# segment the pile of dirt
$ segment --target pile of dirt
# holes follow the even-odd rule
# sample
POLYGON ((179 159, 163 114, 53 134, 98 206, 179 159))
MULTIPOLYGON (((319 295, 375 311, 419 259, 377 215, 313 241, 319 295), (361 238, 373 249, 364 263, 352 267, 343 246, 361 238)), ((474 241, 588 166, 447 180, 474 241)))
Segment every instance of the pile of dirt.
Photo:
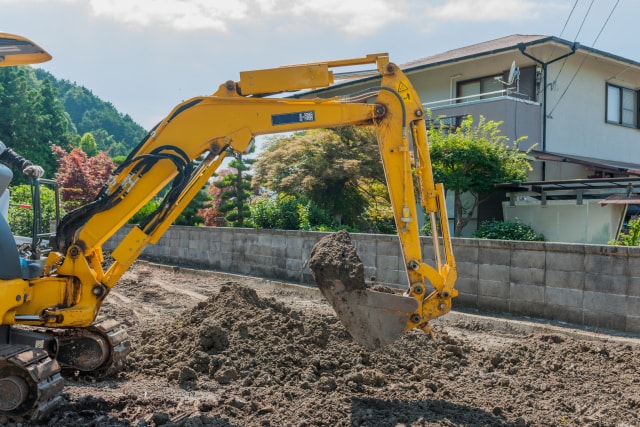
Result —
POLYGON ((459 425, 506 426, 568 425, 593 426, 631 426, 639 424, 640 402, 640 378, 637 374, 640 347, 636 340, 583 340, 560 332, 542 333, 494 331, 482 317, 448 320, 446 315, 438 324, 439 334, 435 342, 429 335, 413 330, 391 345, 371 351, 355 343, 327 305, 280 289, 259 287, 252 278, 222 281, 212 273, 207 277, 182 270, 173 272, 147 267, 134 269, 123 281, 121 291, 128 296, 105 303, 105 312, 127 316, 134 346, 125 371, 113 380, 97 382, 68 379, 66 404, 42 425, 181 426, 446 426, 459 425), (155 300, 139 286, 144 281, 166 290, 155 300), (184 305, 191 300, 191 307, 176 311, 168 302, 184 305))

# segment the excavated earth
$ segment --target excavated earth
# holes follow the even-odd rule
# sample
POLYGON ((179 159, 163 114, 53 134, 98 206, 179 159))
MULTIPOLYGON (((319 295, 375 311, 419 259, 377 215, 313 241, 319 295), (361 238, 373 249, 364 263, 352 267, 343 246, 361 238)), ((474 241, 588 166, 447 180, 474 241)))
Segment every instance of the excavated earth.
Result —
POLYGON ((433 322, 438 332, 435 340, 429 335, 413 330, 391 345, 377 350, 367 350, 352 340, 318 290, 254 278, 165 266, 137 261, 109 295, 99 316, 114 316, 127 326, 133 346, 126 369, 113 378, 97 381, 73 376, 67 379, 64 404, 47 419, 32 426, 418 426, 640 426, 640 339, 603 334, 572 328, 454 311, 433 322))

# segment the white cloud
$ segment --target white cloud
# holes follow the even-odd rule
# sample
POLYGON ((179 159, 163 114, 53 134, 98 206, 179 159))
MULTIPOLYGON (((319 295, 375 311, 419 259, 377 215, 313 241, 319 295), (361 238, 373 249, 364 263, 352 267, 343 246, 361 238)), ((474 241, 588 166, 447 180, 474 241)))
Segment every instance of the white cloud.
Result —
POLYGON ((95 16, 108 18, 128 24, 144 26, 162 25, 172 27, 179 30, 189 30, 210 29, 222 31, 227 31, 229 22, 246 18, 248 6, 244 1, 226 2, 200 0, 90 0, 91 11, 95 16))
MULTIPOLYGON (((282 20, 294 27, 300 25, 329 25, 344 33, 358 35, 375 33, 389 24, 405 17, 410 9, 408 2, 423 3, 419 0, 301 0, 293 2, 289 0, 233 0, 229 1, 215 0, 88 0, 53 0, 60 3, 75 3, 88 5, 90 13, 95 17, 123 23, 127 25, 144 27, 153 26, 164 26, 183 31, 207 29, 226 33, 234 23, 244 23, 259 22, 264 25, 282 26, 282 20)), ((0 0, 0 4, 19 3, 35 3, 52 0, 0 0)))
POLYGON ((354 36, 371 36, 394 23, 406 21, 407 25, 416 25, 416 20, 423 20, 418 26, 425 28, 438 22, 476 22, 517 21, 536 19, 552 10, 566 9, 566 3, 559 0, 345 0, 144 0, 0 0, 0 4, 52 2, 82 4, 95 17, 122 23, 126 25, 143 27, 158 26, 173 28, 180 31, 201 30, 228 32, 236 24, 257 24, 275 28, 331 27, 342 33, 354 36))
POLYGON ((403 2, 383 0, 352 0, 348 1, 342 0, 316 0, 294 3, 292 11, 295 16, 313 16, 337 26, 343 32, 354 35, 364 35, 376 32, 390 23, 398 20, 405 16, 405 7, 403 2))
POLYGON ((551 7, 555 9, 559 7, 552 2, 542 2, 538 0, 485 0, 481 1, 473 0, 446 0, 442 5, 436 6, 429 12, 429 16, 436 19, 450 21, 484 22, 499 21, 517 21, 533 19, 537 19, 545 9, 551 7))

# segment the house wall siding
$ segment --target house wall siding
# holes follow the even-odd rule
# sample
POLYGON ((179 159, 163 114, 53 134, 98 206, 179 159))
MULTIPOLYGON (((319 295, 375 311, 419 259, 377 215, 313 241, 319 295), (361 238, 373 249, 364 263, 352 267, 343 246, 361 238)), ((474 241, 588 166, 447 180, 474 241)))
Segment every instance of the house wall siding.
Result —
POLYGON ((625 162, 634 162, 640 158, 640 129, 605 123, 605 94, 607 82, 632 89, 640 88, 640 81, 635 79, 625 80, 624 65, 586 58, 580 53, 568 58, 562 69, 563 60, 549 66, 548 76, 549 82, 553 82, 558 75, 555 88, 547 90, 547 112, 550 116, 547 121, 547 131, 546 150, 551 152, 625 162))
MULTIPOLYGON (((456 285, 459 295, 454 301, 454 307, 467 308, 568 322, 577 325, 615 330, 640 334, 640 247, 626 247, 544 242, 526 242, 454 238, 453 245, 459 278, 456 285)), ((156 245, 147 246, 143 254, 144 259, 308 285, 313 285, 313 278, 306 262, 315 243, 327 233, 316 232, 172 226, 156 245)), ((375 278, 376 283, 404 288, 408 282, 397 236, 353 233, 351 238, 364 265, 366 279, 375 278)), ((105 250, 113 250, 129 230, 127 225, 105 244, 105 250)), ((425 254, 432 254, 430 238, 422 238, 422 247, 425 254)), ((424 262, 433 262, 428 255, 424 262)))

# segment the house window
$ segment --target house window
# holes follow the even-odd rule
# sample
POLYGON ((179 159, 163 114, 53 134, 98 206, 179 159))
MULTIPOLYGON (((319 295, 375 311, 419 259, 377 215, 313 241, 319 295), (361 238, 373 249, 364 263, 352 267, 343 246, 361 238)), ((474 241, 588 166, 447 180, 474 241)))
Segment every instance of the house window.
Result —
POLYGON ((475 101, 479 99, 484 99, 504 95, 501 93, 490 93, 493 92, 500 91, 505 88, 499 80, 502 79, 502 75, 497 75, 461 82, 458 83, 457 90, 458 98, 471 97, 471 98, 460 99, 458 102, 462 102, 475 101))
POLYGON ((609 123, 633 127, 638 127, 638 92, 634 90, 609 84, 607 84, 606 103, 606 122, 609 123))

